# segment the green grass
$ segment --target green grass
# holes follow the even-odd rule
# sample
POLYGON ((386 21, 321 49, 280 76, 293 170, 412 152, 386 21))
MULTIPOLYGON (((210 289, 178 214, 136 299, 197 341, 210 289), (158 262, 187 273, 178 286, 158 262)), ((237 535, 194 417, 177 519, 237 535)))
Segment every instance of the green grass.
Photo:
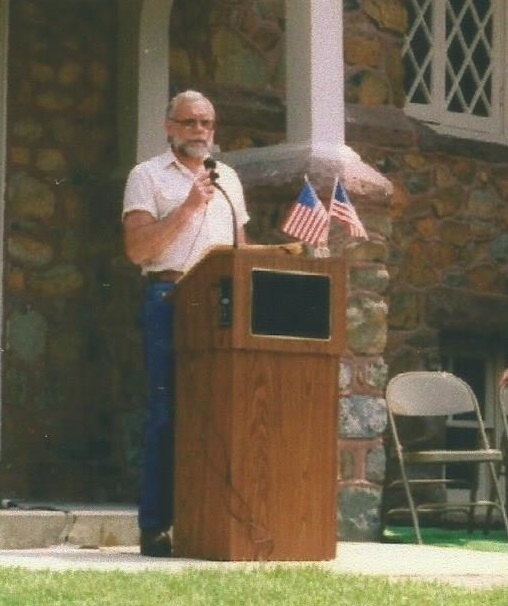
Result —
MULTIPOLYGON (((430 528, 422 527, 421 531, 423 543, 429 545, 434 545, 444 547, 460 547, 479 551, 508 553, 508 540, 506 532, 498 530, 492 530, 486 535, 481 530, 476 530, 469 534, 463 529, 451 530, 453 529, 430 528)), ((384 535, 384 541, 394 543, 415 543, 415 535, 412 527, 393 526, 386 529, 384 535)))
POLYGON ((508 602, 508 589, 474 590, 424 582, 394 581, 384 578, 335 574, 315 566, 281 567, 267 569, 224 571, 199 570, 176 573, 160 572, 142 572, 138 573, 75 571, 69 572, 35 571, 6 568, 0 569, 0 606, 58 606, 62 605, 89 606, 181 606, 294 606, 439 606, 468 606, 472 605, 493 606, 505 606, 508 602))

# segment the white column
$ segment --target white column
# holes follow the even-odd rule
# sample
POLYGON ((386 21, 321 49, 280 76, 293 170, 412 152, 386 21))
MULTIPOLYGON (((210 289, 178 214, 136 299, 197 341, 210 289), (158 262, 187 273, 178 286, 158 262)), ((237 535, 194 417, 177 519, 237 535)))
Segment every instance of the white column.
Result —
POLYGON ((173 0, 144 0, 141 15, 139 47, 138 129, 137 138, 137 162, 142 161, 164 150, 167 145, 165 138, 164 123, 164 111, 168 101, 169 87, 169 40, 168 33, 169 21, 173 0))
POLYGON ((344 145, 343 55, 342 16, 342 0, 289 0, 286 4, 287 44, 286 58, 287 64, 287 138, 289 143, 303 143, 315 148, 344 145))

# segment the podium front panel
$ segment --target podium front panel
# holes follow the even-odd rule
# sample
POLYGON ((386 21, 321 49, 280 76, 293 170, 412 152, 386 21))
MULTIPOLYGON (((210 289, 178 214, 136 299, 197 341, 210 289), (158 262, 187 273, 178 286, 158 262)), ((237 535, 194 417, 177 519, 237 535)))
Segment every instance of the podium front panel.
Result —
POLYGON ((212 252, 179 283, 175 291, 177 379, 174 528, 175 555, 186 557, 222 560, 324 560, 336 557, 337 421, 339 356, 345 345, 345 302, 346 284, 344 264, 336 259, 318 259, 231 249, 212 252))
POLYGON ((178 390, 174 536, 175 554, 180 557, 232 561, 315 561, 334 559, 336 549, 337 432, 335 391, 338 369, 336 358, 303 354, 282 355, 278 353, 260 351, 246 352, 234 351, 218 351, 212 357, 203 352, 185 354, 178 360, 178 390))

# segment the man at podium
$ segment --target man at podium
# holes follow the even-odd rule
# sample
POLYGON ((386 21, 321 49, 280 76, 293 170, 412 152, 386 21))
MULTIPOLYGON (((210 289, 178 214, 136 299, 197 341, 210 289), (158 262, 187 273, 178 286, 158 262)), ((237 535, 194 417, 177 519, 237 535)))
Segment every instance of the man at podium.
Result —
POLYGON ((214 140, 216 118, 213 103, 197 91, 185 91, 175 96, 166 108, 165 129, 169 145, 165 152, 135 166, 130 173, 126 184, 122 217, 126 256, 139 267, 147 282, 143 314, 148 384, 148 400, 147 423, 141 494, 138 516, 141 554, 156 557, 169 557, 172 551, 170 534, 173 512, 173 462, 174 440, 173 414, 175 389, 175 368, 173 352, 173 304, 168 296, 181 276, 191 268, 212 246, 245 242, 244 226, 249 218, 240 181, 235 170, 210 158, 214 140))

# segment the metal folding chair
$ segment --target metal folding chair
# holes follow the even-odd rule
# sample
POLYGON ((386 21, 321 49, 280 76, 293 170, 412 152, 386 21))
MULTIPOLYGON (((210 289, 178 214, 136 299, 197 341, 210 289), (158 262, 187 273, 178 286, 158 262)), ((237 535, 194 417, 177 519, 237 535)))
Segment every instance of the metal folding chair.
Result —
POLYGON ((385 490, 398 485, 403 486, 407 504, 383 509, 381 517, 381 533, 385 528, 390 517, 402 514, 410 514, 417 541, 421 545, 420 514, 443 514, 450 511, 461 511, 467 514, 469 531, 473 530, 476 507, 485 507, 487 519, 494 509, 499 511, 508 536, 508 521, 501 497, 497 466, 501 464, 503 455, 500 449, 490 447, 480 409, 475 394, 467 383, 451 373, 432 371, 413 371, 399 374, 389 381, 386 391, 386 399, 389 423, 401 477, 385 486, 385 490), (478 429, 478 448, 465 450, 427 449, 420 442, 418 449, 408 451, 402 443, 399 424, 402 418, 448 417, 463 413, 472 413, 478 429), (462 463, 474 466, 474 477, 478 478, 479 464, 488 467, 492 493, 487 501, 477 498, 478 482, 467 483, 446 477, 446 464, 462 463), (450 503, 447 499, 433 502, 431 488, 440 485, 447 488, 467 488, 468 498, 466 502, 450 503), (429 477, 411 473, 411 468, 436 465, 442 473, 429 477), (426 488, 422 502, 417 503, 414 492, 426 488))

